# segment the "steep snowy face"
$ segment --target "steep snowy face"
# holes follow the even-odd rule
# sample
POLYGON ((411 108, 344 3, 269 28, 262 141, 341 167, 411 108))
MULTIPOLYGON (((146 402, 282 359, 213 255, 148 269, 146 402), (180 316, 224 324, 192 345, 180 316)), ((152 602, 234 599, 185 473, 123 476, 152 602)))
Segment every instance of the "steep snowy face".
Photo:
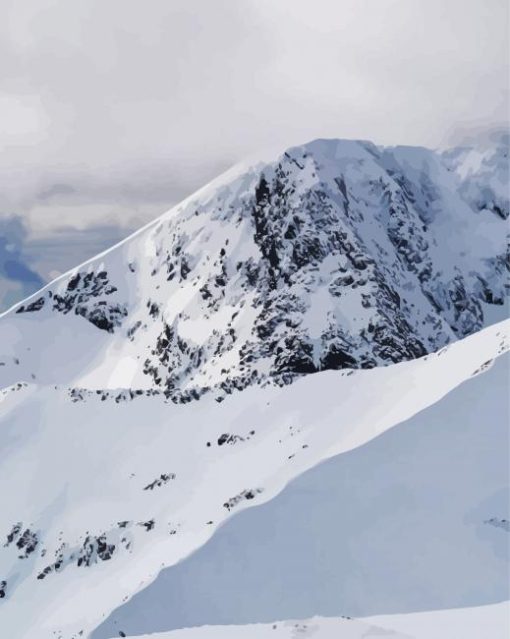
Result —
POLYGON ((174 401, 188 401, 213 388, 218 398, 254 383, 287 383, 301 375, 326 369, 365 368, 417 358, 484 326, 483 303, 504 304, 509 262, 506 251, 503 188, 494 187, 493 165, 502 176, 508 164, 508 149, 485 153, 474 171, 470 153, 462 150, 440 155, 422 148, 399 147, 383 149, 366 142, 320 140, 287 151, 273 161, 238 167, 198 192, 120 245, 62 277, 14 309, 0 324, 1 361, 0 380, 4 386, 25 379, 69 385, 76 401, 101 388, 106 399, 113 389, 129 388, 131 393, 163 393, 174 401), (476 194, 484 192, 485 204, 475 206, 476 194), (64 347, 40 343, 60 339, 64 347))
POLYGON ((498 135, 491 145, 478 148, 470 146, 452 149, 443 153, 443 159, 449 171, 454 171, 460 180, 460 192, 475 212, 491 211, 503 219, 508 219, 510 208, 510 196, 509 185, 510 181, 509 160, 509 146, 510 134, 498 135))

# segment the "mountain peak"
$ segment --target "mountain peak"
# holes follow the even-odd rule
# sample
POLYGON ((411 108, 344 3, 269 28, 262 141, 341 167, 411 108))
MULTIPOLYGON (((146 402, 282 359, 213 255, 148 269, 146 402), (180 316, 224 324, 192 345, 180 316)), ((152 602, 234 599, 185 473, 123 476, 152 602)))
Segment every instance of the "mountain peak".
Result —
MULTIPOLYGON (((39 293, 11 310, 3 327, 14 322, 33 352, 40 350, 33 335, 34 319, 55 334, 62 323, 80 337, 71 348, 72 355, 87 364, 66 380, 78 400, 97 390, 135 389, 145 392, 159 392, 174 401, 188 401, 212 389, 218 397, 254 383, 286 384, 301 375, 331 368, 367 368, 419 357, 483 327, 486 304, 503 305, 508 264, 504 239, 504 205, 498 206, 496 189, 479 187, 485 171, 463 173, 452 154, 444 156, 419 147, 382 148, 365 141, 319 139, 284 151, 273 161, 250 161, 232 169, 114 248, 51 283, 39 293)), ((41 380, 53 379, 54 362, 48 364, 29 355, 16 366, 4 366, 1 374, 8 384, 34 375, 41 380)))

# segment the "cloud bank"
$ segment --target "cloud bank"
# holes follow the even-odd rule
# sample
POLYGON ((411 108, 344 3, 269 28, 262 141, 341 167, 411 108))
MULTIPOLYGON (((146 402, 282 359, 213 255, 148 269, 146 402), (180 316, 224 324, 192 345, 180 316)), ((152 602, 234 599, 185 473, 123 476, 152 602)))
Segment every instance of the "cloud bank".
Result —
POLYGON ((268 145, 289 145, 317 137, 369 138, 384 144, 404 143, 437 146, 446 139, 455 125, 506 123, 508 111, 508 6, 505 0, 348 0, 242 0, 152 0, 144 3, 121 0, 3 0, 0 10, 0 143, 4 151, 0 160, 0 210, 22 214, 32 232, 41 233, 64 227, 83 228, 101 223, 133 227, 161 212, 238 159, 268 145))

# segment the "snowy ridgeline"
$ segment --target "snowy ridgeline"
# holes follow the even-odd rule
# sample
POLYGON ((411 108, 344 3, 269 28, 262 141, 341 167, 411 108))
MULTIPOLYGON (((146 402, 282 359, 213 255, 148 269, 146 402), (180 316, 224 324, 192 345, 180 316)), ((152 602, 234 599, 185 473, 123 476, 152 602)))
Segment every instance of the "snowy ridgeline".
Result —
POLYGON ((233 514, 273 498, 292 479, 330 456, 358 447, 434 403, 473 374, 482 371, 507 349, 505 325, 494 325, 425 358, 365 371, 329 371, 307 376, 286 387, 250 387, 219 404, 210 396, 184 406, 163 403, 161 396, 143 396, 132 402, 73 401, 65 391, 29 383, 4 390, 0 407, 2 434, 0 477, 3 486, 2 535, 6 541, 0 549, 0 572, 5 583, 0 609, 0 622, 12 639, 31 639, 36 626, 39 639, 57 636, 69 639, 94 630, 113 610, 151 582, 164 567, 175 564, 208 541, 216 528, 233 514))

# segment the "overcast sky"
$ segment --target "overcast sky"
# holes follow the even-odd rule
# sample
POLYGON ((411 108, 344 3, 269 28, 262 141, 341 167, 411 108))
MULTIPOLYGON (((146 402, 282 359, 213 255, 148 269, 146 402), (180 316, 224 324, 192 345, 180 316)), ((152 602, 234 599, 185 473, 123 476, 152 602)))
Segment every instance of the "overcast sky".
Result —
POLYGON ((459 130, 504 125, 508 118, 508 9, 507 0, 1 0, 0 13, 0 217, 20 216, 31 237, 101 226, 133 228, 163 211, 231 164, 269 144, 293 145, 318 137, 368 138, 379 144, 443 145, 459 130))

